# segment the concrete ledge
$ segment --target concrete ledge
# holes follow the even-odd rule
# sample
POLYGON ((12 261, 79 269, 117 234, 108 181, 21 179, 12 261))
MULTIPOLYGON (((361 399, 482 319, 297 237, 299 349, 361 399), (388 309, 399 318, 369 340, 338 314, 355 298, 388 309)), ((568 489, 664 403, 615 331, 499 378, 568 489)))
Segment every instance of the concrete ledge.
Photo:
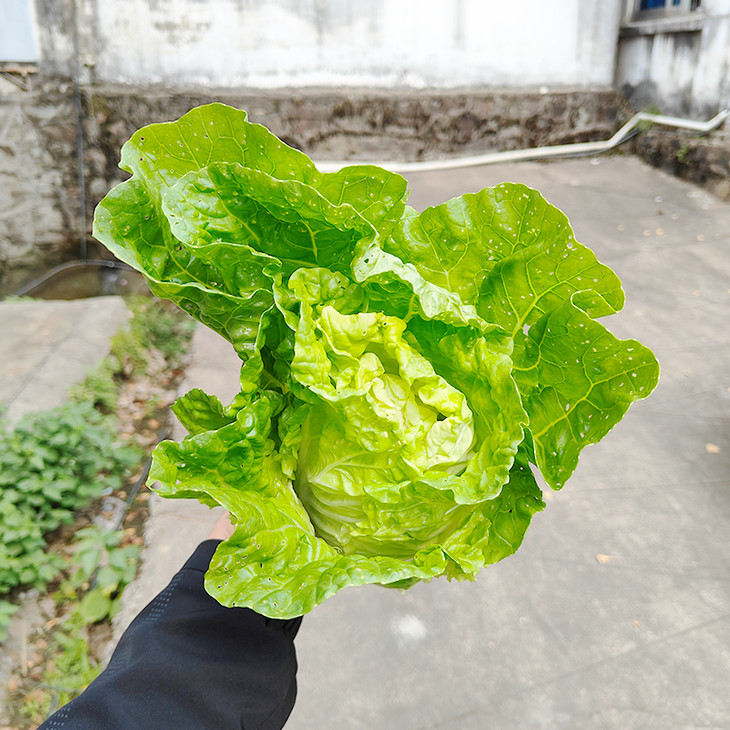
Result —
POLYGON ((619 33, 620 37, 630 37, 671 33, 702 31, 706 17, 701 14, 694 13, 690 15, 682 15, 633 21, 622 26, 619 33))
POLYGON ((431 159, 446 156, 591 140, 610 136, 622 118, 620 96, 609 88, 435 89, 426 91, 354 89, 288 89, 254 93, 237 93, 230 90, 165 90, 163 94, 120 87, 94 88, 92 117, 97 127, 93 137, 103 142, 103 156, 93 160, 89 168, 92 188, 104 189, 113 182, 108 176, 118 163, 120 146, 137 129, 150 123, 174 120, 195 106, 217 100, 248 111, 251 120, 265 125, 280 138, 316 159, 431 159))
POLYGON ((100 297, 70 301, 34 301, 0 302, 0 374, 0 402, 6 408, 5 419, 12 425, 24 414, 58 406, 65 400, 69 388, 83 379, 89 370, 103 360, 109 351, 110 339, 129 318, 130 313, 123 299, 119 297, 100 297))

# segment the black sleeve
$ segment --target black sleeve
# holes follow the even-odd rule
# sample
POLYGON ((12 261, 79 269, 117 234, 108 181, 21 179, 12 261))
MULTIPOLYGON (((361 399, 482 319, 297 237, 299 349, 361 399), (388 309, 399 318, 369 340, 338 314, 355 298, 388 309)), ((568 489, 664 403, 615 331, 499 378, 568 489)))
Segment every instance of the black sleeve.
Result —
POLYGON ((201 544, 169 584, 135 619, 123 635, 106 669, 81 695, 59 710, 41 725, 39 730, 142 730, 229 730, 270 730, 282 728, 292 710, 296 695, 296 660, 293 640, 302 618, 285 621, 265 618, 248 609, 223 607, 203 589, 203 577, 219 541, 207 540, 201 544))

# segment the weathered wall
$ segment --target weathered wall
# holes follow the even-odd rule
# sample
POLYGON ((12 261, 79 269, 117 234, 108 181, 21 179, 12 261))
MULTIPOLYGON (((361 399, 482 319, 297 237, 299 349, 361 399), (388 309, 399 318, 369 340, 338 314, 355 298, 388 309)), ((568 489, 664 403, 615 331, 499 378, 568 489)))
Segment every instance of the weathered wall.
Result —
POLYGON ((62 78, 66 80, 73 78, 77 67, 78 51, 79 46, 76 29, 84 28, 84 20, 80 13, 77 16, 77 4, 72 0, 34 0, 36 8, 37 31, 39 36, 41 78, 62 78))
POLYGON ((636 108, 642 108, 651 104, 657 106, 665 113, 698 117, 711 116, 721 109, 730 106, 730 0, 703 0, 701 10, 669 23, 649 21, 629 24, 622 29, 618 50, 616 86, 636 108))
POLYGON ((260 0, 79 0, 85 20, 81 43, 96 80, 105 83, 186 85, 207 84, 229 88, 269 88, 318 86, 448 88, 470 86, 607 86, 612 83, 621 0, 563 0, 555 4, 537 0, 498 3, 479 0, 260 0))
MULTIPOLYGON (((620 122, 620 99, 613 91, 568 90, 548 92, 476 89, 466 92, 440 92, 352 90, 336 92, 324 89, 242 94, 228 91, 163 93, 139 95, 119 87, 96 87, 90 99, 94 128, 87 127, 87 140, 100 148, 106 156, 102 168, 108 172, 118 161, 119 145, 141 126, 154 122, 175 119, 194 106, 216 100, 247 110, 252 120, 264 124, 289 144, 301 149, 315 159, 406 159, 413 160, 434 158, 444 154, 462 155, 472 153, 597 139, 612 134, 620 122)), ((95 157, 89 167, 102 162, 95 157)))
POLYGON ((78 242, 79 215, 78 177, 76 173, 76 130, 73 94, 69 88, 50 88, 37 92, 0 95, 0 279, 4 271, 20 262, 30 267, 56 260, 78 242))
POLYGON ((618 127, 618 99, 606 88, 612 77, 621 0, 571 0, 550 4, 535 0, 498 4, 461 0, 223 0, 35 0, 41 58, 29 92, 0 79, 0 293, 26 269, 80 254, 84 229, 88 236, 94 205, 123 174, 116 168, 121 144, 136 129, 148 123, 176 118, 196 104, 219 99, 250 111, 252 117, 316 158, 416 159, 602 138, 618 127), (79 175, 76 136, 83 129, 83 179, 79 175))
POLYGON ((22 278, 22 270, 51 265, 78 252, 81 228, 77 143, 78 118, 73 77, 76 55, 74 43, 74 0, 35 0, 38 39, 42 56, 39 60, 39 73, 19 78, 20 83, 30 83, 30 90, 23 90, 6 79, 0 77, 0 291, 7 290, 7 286, 22 278))
POLYGON ((248 111, 251 119, 266 125, 288 143, 303 150, 316 159, 414 160, 607 138, 617 129, 624 114, 619 98, 613 91, 564 90, 544 93, 524 90, 474 90, 470 92, 401 92, 306 90, 245 94, 230 91, 142 92, 130 87, 83 87, 79 118, 72 85, 0 96, 0 290, 4 273, 16 269, 12 284, 23 277, 21 270, 55 262, 60 258, 79 255, 81 229, 76 141, 77 119, 82 119, 84 143, 85 221, 88 237, 95 206, 108 190, 127 175, 117 167, 121 146, 135 130, 149 123, 174 120, 196 105, 219 100, 248 111))
POLYGON ((469 93, 381 92, 358 90, 336 93, 329 90, 316 90, 243 94, 228 91, 136 94, 124 87, 98 87, 88 94, 85 126, 87 185, 89 212, 108 189, 127 175, 117 168, 120 147, 135 130, 147 124, 175 119, 197 105, 219 100, 247 111, 251 120, 265 125, 287 143, 308 153, 314 160, 415 160, 473 153, 608 138, 620 124, 621 101, 613 91, 574 91, 544 92, 475 90, 469 93))

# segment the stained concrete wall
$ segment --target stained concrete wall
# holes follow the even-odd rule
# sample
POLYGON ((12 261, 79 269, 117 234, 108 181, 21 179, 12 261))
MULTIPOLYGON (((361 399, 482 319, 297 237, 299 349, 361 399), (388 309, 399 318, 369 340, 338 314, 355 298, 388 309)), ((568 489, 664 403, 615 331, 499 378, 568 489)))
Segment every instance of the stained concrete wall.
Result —
MULTIPOLYGON (((54 264, 78 250, 83 225, 80 210, 77 140, 79 121, 73 80, 76 58, 74 39, 74 0, 34 0, 37 37, 40 54, 36 73, 15 76, 17 84, 0 76, 0 293, 7 294, 15 282, 11 272, 20 269, 33 269, 54 264)), ((18 271, 16 279, 22 279, 22 271, 18 271)))
POLYGON ((37 72, 21 79, 24 90, 0 77, 0 295, 8 293, 33 269, 81 254, 83 242, 93 252, 89 227, 96 202, 125 175, 117 169, 120 146, 135 129, 148 123, 176 118, 194 105, 220 99, 246 110, 290 143, 319 158, 416 159, 607 137, 618 125, 618 98, 610 91, 621 0, 566 0, 551 4, 538 0, 489 4, 479 0, 160 0, 26 0, 35 3, 39 50, 37 72), (82 138, 82 175, 80 170, 77 140, 82 138))
POLYGON ((230 90, 144 91, 128 86, 83 86, 77 109, 73 86, 49 84, 36 90, 0 98, 0 295, 14 291, 14 286, 27 278, 25 270, 79 256, 81 232, 86 231, 88 252, 95 252, 90 230, 94 207, 109 189, 127 176, 118 167, 120 147, 135 130, 147 124, 175 119, 197 105, 219 100, 248 111, 252 120, 266 125, 283 140, 317 159, 435 159, 445 154, 456 155, 608 138, 625 117, 619 97, 611 90, 572 89, 545 91, 474 89, 470 91, 362 90, 295 90, 243 93, 230 90), (81 213, 76 136, 80 122, 84 144, 84 218, 81 213))
POLYGON ((79 0, 86 21, 82 44, 96 80, 105 83, 186 85, 207 84, 228 88, 270 88, 324 86, 446 88, 465 86, 607 86, 612 83, 621 0, 563 0, 551 3, 535 0, 496 3, 474 0, 250 0, 79 0))
POLYGON ((55 263, 77 244, 79 239, 79 194, 76 149, 76 117, 71 89, 61 86, 30 94, 22 92, 0 95, 0 283, 4 272, 20 264, 32 268, 45 263, 55 263))
POLYGON ((635 108, 641 108, 651 104, 657 106, 665 113, 705 118, 730 105, 730 0, 703 0, 700 10, 670 19, 627 22, 622 29, 618 50, 616 84, 635 108))

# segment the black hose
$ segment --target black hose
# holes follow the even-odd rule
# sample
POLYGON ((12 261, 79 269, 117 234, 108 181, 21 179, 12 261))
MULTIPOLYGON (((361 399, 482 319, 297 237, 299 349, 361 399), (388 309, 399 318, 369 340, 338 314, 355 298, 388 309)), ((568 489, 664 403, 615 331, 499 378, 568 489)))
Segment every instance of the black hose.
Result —
MULTIPOLYGON (((147 456, 142 472, 127 496, 125 509, 117 519, 115 525, 111 528, 112 532, 120 529, 126 516, 142 486, 146 483, 152 463, 152 456, 147 456)), ((158 445, 162 441, 169 438, 171 434, 171 428, 168 424, 158 433, 157 440, 158 445)))
POLYGON ((85 146, 83 122, 83 106, 81 82, 81 64, 78 27, 78 13, 77 4, 75 0, 72 2, 73 16, 73 44, 75 60, 74 79, 74 101, 76 116, 76 144, 78 188, 78 219, 79 250, 80 258, 87 261, 88 251, 86 237, 87 233, 85 164, 84 157, 85 146))
POLYGON ((13 294, 11 296, 21 297, 27 294, 34 289, 44 283, 57 274, 70 269, 91 266, 99 268, 121 269, 127 271, 134 271, 134 269, 125 263, 112 260, 107 260, 85 259, 65 263, 55 267, 28 283, 24 285, 13 294))

